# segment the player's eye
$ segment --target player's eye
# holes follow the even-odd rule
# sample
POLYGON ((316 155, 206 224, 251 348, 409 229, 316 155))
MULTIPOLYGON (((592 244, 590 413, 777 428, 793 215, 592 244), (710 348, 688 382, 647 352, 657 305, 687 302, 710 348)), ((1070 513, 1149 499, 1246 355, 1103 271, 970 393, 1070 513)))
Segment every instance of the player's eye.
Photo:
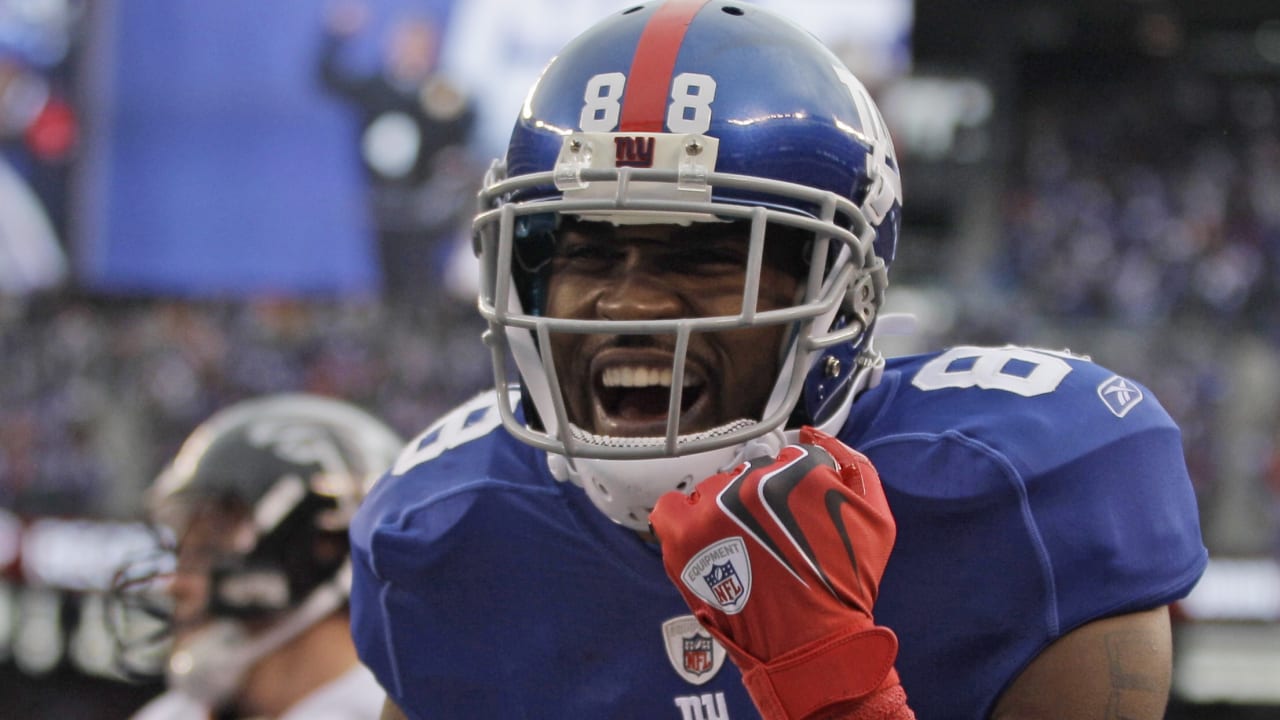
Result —
POLYGON ((710 249, 688 250, 676 253, 667 259, 666 265, 674 271, 697 275, 711 275, 725 273, 741 273, 745 263, 745 257, 741 254, 723 250, 710 249))
POLYGON ((562 244, 557 250, 555 255, 557 267, 576 268, 606 266, 618 260, 621 255, 619 251, 612 247, 602 243, 580 242, 562 244))

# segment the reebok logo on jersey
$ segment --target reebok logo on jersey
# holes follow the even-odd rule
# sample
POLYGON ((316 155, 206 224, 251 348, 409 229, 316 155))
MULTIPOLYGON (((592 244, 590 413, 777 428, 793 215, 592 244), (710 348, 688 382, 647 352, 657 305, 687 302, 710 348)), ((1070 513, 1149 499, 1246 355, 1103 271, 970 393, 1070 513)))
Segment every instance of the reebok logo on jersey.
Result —
POLYGON ((1116 375, 1101 383, 1097 389, 1097 394, 1112 413, 1117 417, 1122 418, 1144 399, 1143 393, 1136 385, 1122 377, 1116 375))
POLYGON ((694 685, 701 685, 711 680, 723 666, 726 656, 725 648, 711 636, 708 631, 701 626, 693 615, 682 615, 665 621, 662 626, 664 645, 668 659, 677 673, 687 682, 694 685))
POLYGON ((749 596, 751 588, 751 569, 744 540, 740 537, 732 537, 714 543, 693 556, 681 573, 682 581, 692 592, 712 606, 728 614, 736 614, 742 610, 749 596))

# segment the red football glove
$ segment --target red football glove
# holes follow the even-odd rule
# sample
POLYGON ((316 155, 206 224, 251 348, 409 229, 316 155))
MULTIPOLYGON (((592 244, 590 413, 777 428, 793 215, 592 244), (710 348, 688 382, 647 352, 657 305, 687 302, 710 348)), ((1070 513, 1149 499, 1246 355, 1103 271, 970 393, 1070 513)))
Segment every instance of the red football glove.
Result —
POLYGON ((894 666, 897 638, 889 629, 875 625, 872 614, 879 584, 895 540, 896 527, 875 469, 867 458, 834 438, 808 427, 801 429, 800 444, 784 447, 776 459, 759 459, 703 480, 689 496, 673 492, 661 497, 649 519, 661 544, 665 569, 702 625, 719 639, 741 671, 745 685, 758 709, 768 720, 804 718, 824 709, 852 707, 875 692, 877 713, 889 710, 886 716, 910 717, 894 666), (884 705, 886 689, 894 689, 892 703, 903 715, 884 705))

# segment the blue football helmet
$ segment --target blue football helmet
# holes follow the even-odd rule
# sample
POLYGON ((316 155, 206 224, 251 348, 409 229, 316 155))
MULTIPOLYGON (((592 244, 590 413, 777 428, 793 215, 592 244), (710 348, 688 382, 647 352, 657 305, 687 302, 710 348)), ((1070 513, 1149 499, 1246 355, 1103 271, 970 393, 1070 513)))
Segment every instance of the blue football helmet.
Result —
POLYGON ((777 452, 786 431, 805 423, 831 429, 843 421, 854 395, 883 364, 869 344, 895 251, 902 205, 898 162, 885 123, 866 89, 832 52, 801 27, 756 6, 732 0, 670 0, 640 4, 607 17, 573 41, 548 64, 526 98, 503 161, 495 161, 479 195, 480 209, 473 226, 483 273, 478 307, 486 319, 504 425, 515 436, 547 451, 556 476, 581 483, 598 506, 615 521, 643 530, 655 498, 668 491, 691 489, 693 483, 749 454, 777 452), (735 221, 750 225, 750 248, 740 312, 729 316, 615 321, 546 317, 545 290, 556 229, 568 218, 622 224, 676 224, 735 221), (568 415, 548 340, 555 333, 666 336, 675 339, 665 435, 646 438, 600 436, 575 426, 568 415), (787 326, 771 393, 760 417, 740 418, 709 431, 680 434, 680 418, 688 335, 764 325, 787 326), (802 230, 807 272, 793 306, 757 312, 761 257, 768 227, 802 230), (523 415, 516 412, 515 387, 522 393, 523 415))

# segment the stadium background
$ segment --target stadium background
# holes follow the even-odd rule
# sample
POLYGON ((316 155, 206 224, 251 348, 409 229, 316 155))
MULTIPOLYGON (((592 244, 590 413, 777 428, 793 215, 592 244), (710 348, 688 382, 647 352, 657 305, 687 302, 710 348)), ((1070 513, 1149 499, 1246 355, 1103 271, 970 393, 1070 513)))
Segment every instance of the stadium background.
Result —
MULTIPOLYGON (((409 435, 490 381, 470 297, 469 194, 503 139, 526 86, 563 41, 621 3, 605 0, 416 0, 340 1, 0 0, 0 611, 0 713, 3 717, 121 719, 158 688, 122 681, 112 669, 102 590, 115 564, 145 541, 137 524, 142 490, 195 424, 213 410, 243 397, 279 390, 308 390, 353 399, 409 435), (432 73, 416 110, 382 71, 390 50, 432 73)), ((1178 606, 1174 718, 1280 717, 1280 255, 1280 8, 1268 0, 1117 0, 951 3, 939 0, 773 1, 836 48, 876 94, 895 134, 906 180, 905 238, 894 272, 890 309, 918 315, 918 334, 883 340, 895 354, 955 341, 1069 347, 1147 382, 1182 426, 1213 564, 1193 596, 1178 606)))

